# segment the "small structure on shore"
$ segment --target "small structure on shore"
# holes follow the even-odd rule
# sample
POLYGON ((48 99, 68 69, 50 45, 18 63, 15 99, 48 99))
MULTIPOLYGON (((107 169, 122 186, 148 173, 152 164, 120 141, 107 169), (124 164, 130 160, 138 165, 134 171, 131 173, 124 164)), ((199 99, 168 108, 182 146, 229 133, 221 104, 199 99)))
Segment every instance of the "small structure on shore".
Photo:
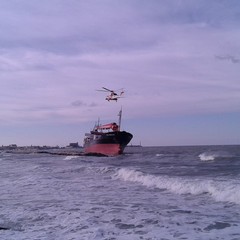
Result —
POLYGON ((79 144, 78 143, 78 142, 74 143, 71 143, 66 147, 71 148, 80 148, 79 144))

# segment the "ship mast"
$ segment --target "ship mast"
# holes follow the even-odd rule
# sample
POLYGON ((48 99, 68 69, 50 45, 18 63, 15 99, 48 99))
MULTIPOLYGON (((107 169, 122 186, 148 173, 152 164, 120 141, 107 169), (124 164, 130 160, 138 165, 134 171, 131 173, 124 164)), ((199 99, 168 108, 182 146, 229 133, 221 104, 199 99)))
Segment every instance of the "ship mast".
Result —
POLYGON ((122 107, 121 106, 121 110, 120 110, 118 115, 119 117, 119 124, 118 122, 119 128, 119 132, 121 127, 122 111, 122 107))

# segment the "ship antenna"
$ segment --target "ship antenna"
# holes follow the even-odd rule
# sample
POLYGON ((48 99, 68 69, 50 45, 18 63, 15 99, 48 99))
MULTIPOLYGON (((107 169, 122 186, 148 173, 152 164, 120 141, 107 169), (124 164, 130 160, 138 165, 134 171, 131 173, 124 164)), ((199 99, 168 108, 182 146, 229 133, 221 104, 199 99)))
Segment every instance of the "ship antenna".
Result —
POLYGON ((100 125, 100 119, 99 117, 97 122, 95 122, 94 128, 93 126, 93 130, 97 129, 100 125))
POLYGON ((122 108, 121 106, 121 110, 120 110, 118 115, 119 117, 119 125, 118 123, 119 127, 119 131, 120 131, 121 125, 122 111, 122 108))

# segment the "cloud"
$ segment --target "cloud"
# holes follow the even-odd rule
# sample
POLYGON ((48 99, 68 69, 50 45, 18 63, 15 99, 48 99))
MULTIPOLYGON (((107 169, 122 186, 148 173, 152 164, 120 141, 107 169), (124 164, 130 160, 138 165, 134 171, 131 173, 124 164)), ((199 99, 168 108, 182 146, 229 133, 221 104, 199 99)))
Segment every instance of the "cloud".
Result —
POLYGON ((78 107, 85 106, 87 105, 83 102, 79 100, 77 100, 71 103, 71 105, 75 107, 78 107))
POLYGON ((75 107, 87 107, 85 106, 92 107, 96 107, 97 105, 97 104, 93 102, 89 103, 86 103, 80 100, 76 100, 70 104, 75 107))
POLYGON ((164 26, 172 27, 170 26, 193 24, 196 26, 223 26, 230 21, 235 21, 239 20, 238 13, 239 7, 230 7, 231 11, 226 11, 232 4, 214 1, 210 3, 206 1, 200 1, 196 2, 188 1, 151 1, 147 2, 143 1, 101 1, 101 3, 96 1, 68 1, 68 5, 63 1, 52 1, 42 1, 38 3, 27 1, 11 1, 8 3, 1 3, 1 27, 4 33, 1 38, 0 43, 3 48, 30 48, 39 51, 44 51, 67 54, 74 54, 90 52, 115 51, 126 51, 147 48, 151 45, 155 45, 159 40, 164 39, 165 35, 163 30, 164 26))
POLYGON ((235 64, 235 63, 239 63, 240 62, 240 58, 237 58, 233 56, 229 55, 221 55, 223 56, 219 55, 221 56, 216 55, 215 58, 219 60, 226 60, 231 62, 235 64))
POLYGON ((5 111, 5 117, 17 115, 16 109, 24 111, 24 116, 34 119, 69 119, 74 116, 80 119, 85 119, 105 114, 110 115, 121 103, 130 109, 129 117, 168 114, 183 112, 226 111, 238 111, 239 72, 236 68, 236 64, 224 64, 225 61, 214 61, 213 56, 219 59, 238 63, 240 33, 238 25, 239 21, 239 6, 232 1, 156 1, 78 1, 71 0, 67 2, 54 0, 37 2, 23 1, 5 1, 0 3, 0 25, 3 33, 0 42, 1 95, 3 99, 0 105, 5 111), (104 95, 94 91, 103 86, 115 89, 124 87, 126 91, 125 98, 116 104, 106 102, 104 95), (76 108, 83 111, 76 116, 76 108))

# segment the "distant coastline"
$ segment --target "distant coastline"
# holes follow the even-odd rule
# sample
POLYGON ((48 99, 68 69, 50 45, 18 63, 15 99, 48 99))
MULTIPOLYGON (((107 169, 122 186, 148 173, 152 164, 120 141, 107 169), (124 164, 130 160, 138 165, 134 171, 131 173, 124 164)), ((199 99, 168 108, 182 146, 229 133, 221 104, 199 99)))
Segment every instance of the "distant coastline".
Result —
POLYGON ((61 155, 79 155, 79 156, 83 155, 82 147, 80 146, 76 147, 66 146, 68 147, 50 146, 18 146, 15 144, 10 144, 12 145, 5 146, 1 146, 0 149, 1 152, 17 154, 37 154, 35 153, 42 154, 61 155))

